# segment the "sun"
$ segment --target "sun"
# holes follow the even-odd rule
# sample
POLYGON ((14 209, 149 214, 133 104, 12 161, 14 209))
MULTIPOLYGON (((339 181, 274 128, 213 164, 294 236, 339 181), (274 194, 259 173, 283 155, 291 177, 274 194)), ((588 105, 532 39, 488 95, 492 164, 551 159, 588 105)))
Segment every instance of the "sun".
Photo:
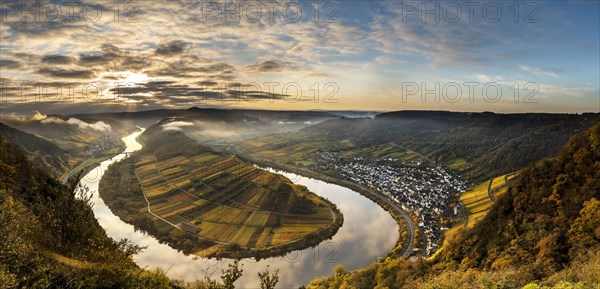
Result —
POLYGON ((126 104, 136 104, 142 102, 140 98, 143 97, 148 97, 152 95, 148 92, 139 91, 136 89, 147 83, 150 79, 146 74, 127 71, 123 71, 121 72, 107 72, 102 75, 102 79, 106 79, 106 86, 104 90, 104 93, 111 98, 118 101, 122 101, 126 104))
POLYGON ((144 83, 148 80, 148 76, 142 73, 126 72, 126 76, 123 80, 123 82, 128 83, 134 83, 138 84, 140 83, 144 83))

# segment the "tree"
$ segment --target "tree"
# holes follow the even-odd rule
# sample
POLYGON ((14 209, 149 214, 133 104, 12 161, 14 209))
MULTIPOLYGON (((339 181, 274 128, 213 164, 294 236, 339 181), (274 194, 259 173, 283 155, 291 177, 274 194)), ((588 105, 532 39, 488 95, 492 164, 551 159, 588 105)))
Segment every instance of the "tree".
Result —
POLYGON ((259 272, 258 275, 260 279, 261 287, 263 289, 274 289, 279 280, 279 275, 278 277, 279 270, 276 270, 272 275, 269 270, 269 266, 267 264, 267 270, 263 272, 259 272))
POLYGON ((235 288, 234 284, 242 275, 243 271, 244 270, 240 268, 239 261, 235 259, 234 263, 228 265, 228 269, 227 270, 223 270, 222 273, 221 277, 223 282, 223 288, 228 289, 233 289, 235 288))

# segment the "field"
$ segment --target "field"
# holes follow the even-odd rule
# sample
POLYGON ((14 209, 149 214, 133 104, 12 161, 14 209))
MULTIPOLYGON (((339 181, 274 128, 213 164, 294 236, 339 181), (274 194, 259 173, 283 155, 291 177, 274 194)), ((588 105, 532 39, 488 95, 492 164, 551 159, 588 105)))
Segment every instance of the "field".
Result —
POLYGON ((249 156, 255 159, 267 159, 282 163, 289 163, 301 167, 310 167, 319 163, 315 158, 315 153, 320 152, 339 152, 343 155, 349 157, 359 157, 385 159, 393 159, 407 161, 425 161, 428 159, 414 151, 393 143, 388 143, 367 147, 358 148, 350 139, 345 139, 338 142, 334 142, 320 139, 316 141, 313 136, 300 132, 291 133, 268 136, 254 139, 246 140, 235 145, 234 152, 249 156))
POLYGON ((497 198, 502 197, 506 192, 508 188, 507 181, 510 182, 515 176, 515 174, 509 174, 500 176, 479 184, 473 187, 461 195, 460 199, 466 208, 468 215, 468 227, 471 227, 485 216, 497 198))
POLYGON ((141 184, 141 188, 148 201, 151 212, 156 215, 156 220, 162 219, 200 237, 211 240, 220 245, 238 245, 245 248, 267 248, 284 244, 301 239, 306 235, 324 229, 334 221, 332 211, 318 197, 307 191, 304 187, 292 184, 282 176, 269 173, 246 163, 235 157, 208 152, 188 156, 180 155, 163 159, 155 154, 144 154, 135 161, 135 175, 141 184), (292 194, 305 197, 316 204, 316 211, 311 214, 294 214, 283 206, 272 204, 285 190, 292 190, 292 194))
POLYGON ((347 151, 343 152, 344 155, 349 156, 355 156, 371 158, 388 159, 388 158, 411 161, 423 161, 426 159, 421 156, 415 152, 407 149, 395 144, 391 143, 387 143, 385 144, 357 149, 347 151))
POLYGON ((312 165, 312 161, 308 160, 309 156, 319 151, 325 151, 346 150, 354 148, 352 141, 347 139, 338 142, 321 140, 316 141, 308 134, 300 132, 289 133, 269 136, 246 140, 237 144, 235 150, 242 153, 242 155, 252 155, 253 158, 264 159, 268 159, 284 163, 289 162, 297 162, 297 165, 307 166, 312 165))

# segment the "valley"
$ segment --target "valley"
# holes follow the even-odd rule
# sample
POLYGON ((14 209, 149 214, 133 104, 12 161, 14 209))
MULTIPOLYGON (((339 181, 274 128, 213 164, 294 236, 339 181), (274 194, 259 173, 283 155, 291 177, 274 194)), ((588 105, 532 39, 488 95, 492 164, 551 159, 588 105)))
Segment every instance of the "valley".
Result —
MULTIPOLYGON (((455 139, 471 149, 464 151, 456 150, 460 144, 449 142, 431 152, 432 144, 424 143, 422 149, 415 149, 411 141, 383 139, 378 143, 366 142, 360 136, 368 131, 405 124, 406 119, 382 120, 373 119, 349 130, 339 129, 361 120, 340 118, 314 120, 315 124, 287 131, 268 132, 281 116, 262 118, 259 124, 246 127, 242 125, 226 137, 202 133, 214 122, 224 131, 248 120, 246 115, 224 125, 212 114, 209 121, 200 109, 184 112, 185 117, 172 116, 157 121, 141 133, 136 133, 140 148, 119 156, 119 147, 125 143, 111 134, 98 138, 86 146, 77 169, 90 173, 81 181, 100 193, 94 202, 102 205, 97 212, 98 217, 110 213, 109 222, 100 220, 111 237, 128 236, 152 246, 146 254, 140 253, 140 264, 161 267, 157 260, 177 265, 171 276, 187 280, 200 278, 197 274, 184 273, 200 265, 190 255, 221 268, 233 259, 241 259, 243 265, 255 260, 264 266, 274 258, 286 279, 282 284, 295 285, 308 284, 316 272, 326 274, 342 265, 358 269, 383 256, 379 264, 433 264, 455 252, 457 239, 467 238, 497 214, 497 206, 505 206, 511 190, 521 179, 522 169, 510 163, 514 156, 509 155, 492 170, 475 167, 472 152, 499 147, 483 141, 474 147, 469 139, 455 139), (385 231, 363 230, 370 225, 354 226, 372 220, 375 213, 386 216, 385 231), (376 240, 382 245, 366 260, 351 252, 376 240), (294 270, 287 266, 291 258, 308 267, 293 278, 294 270), (361 198, 354 201, 364 207, 359 214, 347 207, 352 194, 361 198), (317 259, 325 266, 315 271, 307 264, 317 259), (502 172, 485 179, 489 173, 476 177, 478 172, 502 172), (453 157, 440 157, 438 153, 453 151, 453 157), (172 251, 163 258, 157 257, 167 248, 172 251), (345 193, 330 194, 324 188, 345 193)), ((563 138, 562 132, 542 125, 533 132, 537 141, 553 138, 557 146, 563 138)), ((111 117, 110 121, 122 135, 141 123, 111 117)), ((562 123, 589 125, 598 116, 588 115, 561 119, 562 123)), ((70 158, 68 145, 48 142, 44 147, 62 149, 56 157, 70 158)), ((503 119, 489 128, 489 123, 473 124, 486 135, 503 126, 503 119)), ((12 139, 33 139, 42 144, 40 136, 30 136, 5 128, 12 139)), ((77 260, 61 254, 49 255, 69 266, 80 266, 77 260)), ((530 116, 516 115, 509 119, 512 124, 518 119, 528 123, 530 116)), ((252 277, 243 277, 243 284, 256 284, 252 277)), ((542 115, 541 122, 562 117, 542 115)), ((465 113, 459 122, 467 122, 471 115, 465 113)), ((101 116, 87 118, 104 122, 101 116)), ((522 132, 509 138, 524 138, 522 132)), ((453 122, 446 122, 446 126, 453 127, 453 122)), ((409 118, 419 114, 412 111, 409 118)), ((551 154, 548 149, 541 154, 551 154)))

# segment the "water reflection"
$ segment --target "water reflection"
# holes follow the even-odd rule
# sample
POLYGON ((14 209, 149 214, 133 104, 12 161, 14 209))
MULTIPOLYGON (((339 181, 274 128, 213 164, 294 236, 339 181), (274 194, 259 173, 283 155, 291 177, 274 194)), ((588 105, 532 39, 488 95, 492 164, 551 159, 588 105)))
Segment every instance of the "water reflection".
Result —
MULTIPOLYGON (((349 189, 339 186, 285 172, 268 169, 274 172, 281 173, 298 184, 305 185, 310 190, 336 204, 344 216, 344 224, 332 239, 321 242, 317 247, 291 252, 282 257, 269 258, 257 262, 253 259, 242 259, 244 275, 236 284, 239 288, 259 288, 257 273, 264 270, 268 264, 271 271, 280 270, 280 281, 277 288, 296 288, 309 282, 316 277, 330 275, 334 267, 341 263, 348 269, 352 270, 367 266, 378 258, 387 254, 393 247, 398 237, 397 225, 390 215, 372 201, 349 189)), ((135 232, 133 226, 123 222, 110 211, 98 194, 94 193, 94 212, 101 225, 110 237, 117 240, 126 238, 138 245, 148 247, 134 258, 139 266, 149 268, 162 267, 170 277, 190 281, 203 278, 206 272, 213 273, 214 279, 221 275, 221 269, 225 269, 231 260, 218 260, 192 257, 178 252, 167 245, 158 243, 156 239, 141 232, 135 232)), ((98 190, 98 182, 104 171, 111 163, 120 161, 126 156, 122 154, 104 162, 97 168, 86 175, 80 182, 94 192, 98 190)), ((141 149, 141 145, 134 140, 142 132, 138 132, 122 139, 127 145, 126 152, 132 152, 141 149)))

